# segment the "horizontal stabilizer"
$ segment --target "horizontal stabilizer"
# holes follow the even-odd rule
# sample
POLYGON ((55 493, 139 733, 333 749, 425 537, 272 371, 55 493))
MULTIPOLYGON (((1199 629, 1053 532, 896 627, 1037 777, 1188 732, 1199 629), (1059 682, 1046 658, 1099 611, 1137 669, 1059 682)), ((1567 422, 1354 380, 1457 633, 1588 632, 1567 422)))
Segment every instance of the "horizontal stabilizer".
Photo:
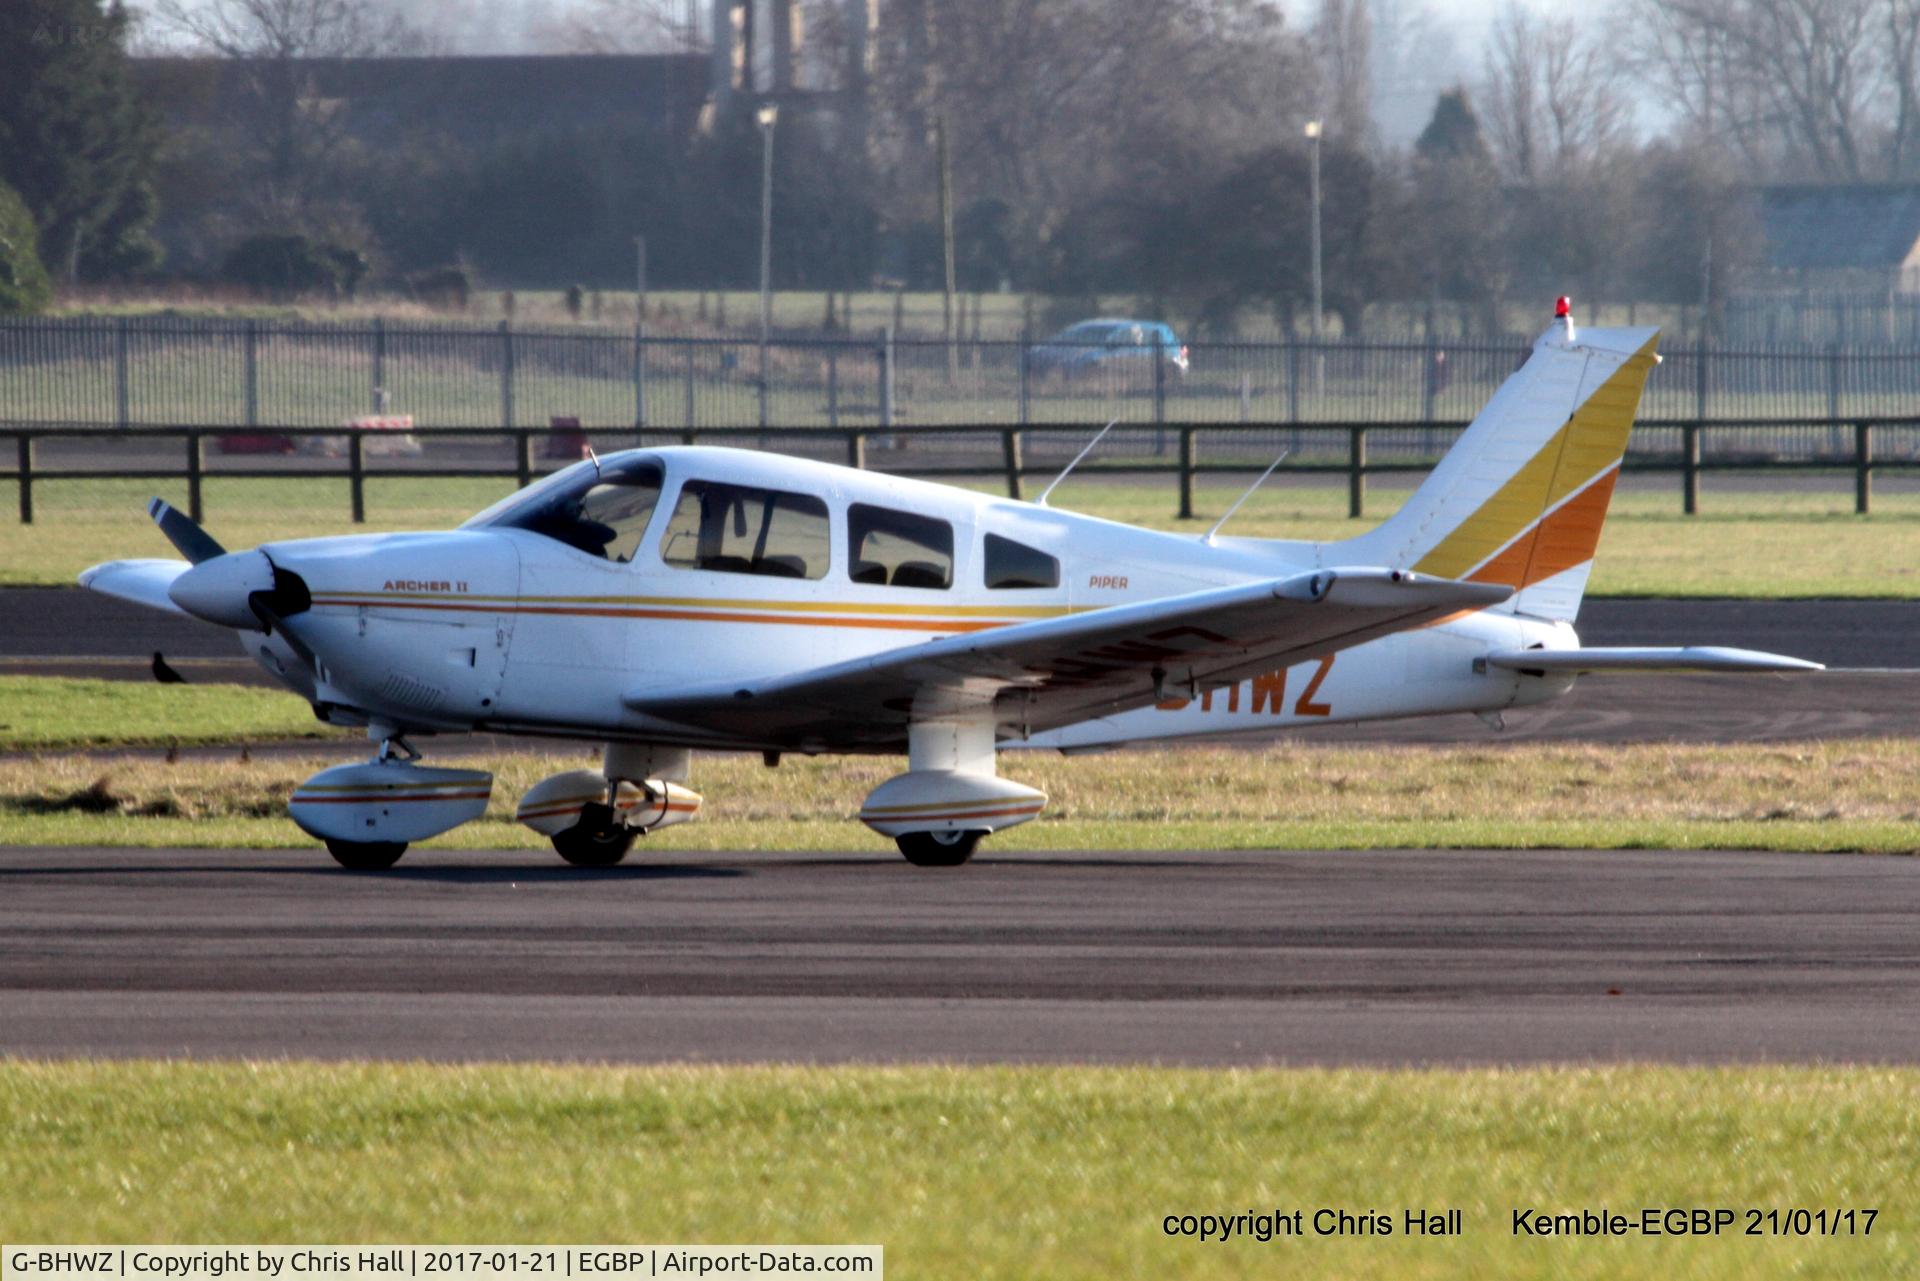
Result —
POLYGON ((1613 672, 1774 673, 1824 670, 1825 665, 1778 654, 1728 647, 1690 646, 1682 647, 1602 647, 1497 651, 1486 656, 1485 661, 1491 667, 1528 672, 1545 672, 1561 674, 1600 674, 1613 672))
POLYGON ((168 590, 174 580, 191 567, 186 561, 168 559, 136 559, 109 562, 93 566, 83 571, 77 579, 82 587, 118 599, 184 616, 184 612, 171 600, 168 590))

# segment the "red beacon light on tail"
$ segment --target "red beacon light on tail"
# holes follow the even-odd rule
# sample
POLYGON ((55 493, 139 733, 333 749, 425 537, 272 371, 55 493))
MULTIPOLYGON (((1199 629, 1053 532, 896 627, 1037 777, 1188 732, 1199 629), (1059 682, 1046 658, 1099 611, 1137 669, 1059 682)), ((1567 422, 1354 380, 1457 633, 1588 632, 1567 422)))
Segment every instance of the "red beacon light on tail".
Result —
POLYGON ((1574 327, 1571 315, 1571 301, 1569 296, 1562 295, 1556 299, 1554 314, 1556 319, 1562 327, 1565 340, 1570 343, 1574 338, 1574 327))

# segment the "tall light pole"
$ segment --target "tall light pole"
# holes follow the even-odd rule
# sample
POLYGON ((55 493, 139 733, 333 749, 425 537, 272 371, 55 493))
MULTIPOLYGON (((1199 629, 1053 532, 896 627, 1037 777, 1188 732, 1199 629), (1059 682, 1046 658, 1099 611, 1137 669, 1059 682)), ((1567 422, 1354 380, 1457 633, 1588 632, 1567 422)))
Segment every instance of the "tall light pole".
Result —
POLYGON ((760 340, 763 368, 771 321, 770 280, 773 158, 773 142, 778 113, 777 105, 769 103, 758 107, 757 118, 763 137, 763 161, 761 213, 760 272, 760 340))
POLYGON ((1323 389, 1324 354, 1318 349, 1323 337, 1323 299, 1320 158, 1322 134, 1322 121, 1315 119, 1305 123, 1305 135, 1309 143, 1311 224, 1310 237, 1312 304, 1312 337, 1316 345, 1315 362, 1315 391, 1318 396, 1323 389))

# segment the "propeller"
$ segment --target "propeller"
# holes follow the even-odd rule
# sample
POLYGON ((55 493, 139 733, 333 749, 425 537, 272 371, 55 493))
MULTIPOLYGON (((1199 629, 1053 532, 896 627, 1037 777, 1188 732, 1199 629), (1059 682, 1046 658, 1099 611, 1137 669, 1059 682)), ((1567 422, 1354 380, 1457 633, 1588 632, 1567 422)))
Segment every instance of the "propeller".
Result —
POLYGON ((148 512, 163 534, 183 556, 196 565, 226 554, 226 549, 208 534, 188 516, 180 512, 162 499, 156 497, 149 502, 148 512))
POLYGON ((149 503, 149 514, 163 534, 193 565, 170 584, 168 595, 181 609, 207 621, 239 629, 276 633, 310 673, 318 674, 318 664, 312 649, 287 626, 286 619, 311 609, 311 592, 302 576, 277 564, 262 550, 231 553, 188 516, 158 497, 149 503))

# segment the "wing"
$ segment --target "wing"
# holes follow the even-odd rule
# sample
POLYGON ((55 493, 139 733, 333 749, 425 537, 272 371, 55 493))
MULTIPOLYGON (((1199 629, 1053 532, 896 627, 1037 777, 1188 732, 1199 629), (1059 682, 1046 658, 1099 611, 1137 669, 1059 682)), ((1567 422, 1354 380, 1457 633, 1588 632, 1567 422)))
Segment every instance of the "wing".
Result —
POLYGON ((1497 651, 1486 656, 1484 662, 1494 667, 1525 672, 1591 674, 1631 672, 1700 673, 1754 673, 1824 671, 1822 664, 1782 655, 1729 647, 1688 646, 1684 647, 1587 647, 1583 648, 1497 651))
POLYGON ((185 561, 166 559, 139 559, 108 562, 83 570, 77 579, 82 587, 112 597, 148 607, 184 615, 183 611, 169 598, 168 589, 172 582, 191 566, 185 561))
POLYGON ((1409 571, 1357 568, 1322 571, 1220 588, 932 641, 810 671, 669 691, 656 688, 630 691, 623 701, 633 710, 744 743, 784 743, 801 750, 885 750, 904 743, 909 719, 992 706, 1003 731, 1034 732, 1151 704, 1172 691, 1207 689, 1506 599, 1511 588, 1424 577, 1409 571))

